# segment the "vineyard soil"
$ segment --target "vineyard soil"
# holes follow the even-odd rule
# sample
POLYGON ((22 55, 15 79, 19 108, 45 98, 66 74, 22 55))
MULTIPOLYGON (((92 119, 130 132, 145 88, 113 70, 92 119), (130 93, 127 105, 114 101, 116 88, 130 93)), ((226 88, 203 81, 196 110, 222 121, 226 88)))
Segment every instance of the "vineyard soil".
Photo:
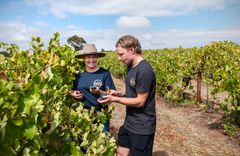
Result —
MULTIPOLYGON (((239 155, 240 151, 240 138, 232 139, 225 135, 224 135, 222 129, 212 128, 214 124, 220 120, 221 114, 216 112, 211 113, 207 113, 199 108, 195 105, 191 105, 183 107, 170 107, 167 105, 162 97, 157 96, 156 99, 157 121, 157 127, 154 144, 154 156, 220 156, 235 156, 239 155)), ((115 106, 115 110, 113 113, 111 121, 111 131, 116 137, 119 128, 124 121, 125 113, 125 106, 115 103, 112 104, 115 106)), ((124 90, 124 84, 122 80, 114 78, 117 89, 124 90)))

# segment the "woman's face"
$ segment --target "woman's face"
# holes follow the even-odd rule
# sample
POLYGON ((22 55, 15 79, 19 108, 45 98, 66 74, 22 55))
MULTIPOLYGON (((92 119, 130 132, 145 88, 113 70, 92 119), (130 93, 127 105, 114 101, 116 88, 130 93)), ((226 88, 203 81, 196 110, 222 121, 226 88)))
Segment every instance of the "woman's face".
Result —
POLYGON ((97 67, 99 65, 97 63, 98 55, 85 55, 84 58, 85 67, 93 69, 97 67))

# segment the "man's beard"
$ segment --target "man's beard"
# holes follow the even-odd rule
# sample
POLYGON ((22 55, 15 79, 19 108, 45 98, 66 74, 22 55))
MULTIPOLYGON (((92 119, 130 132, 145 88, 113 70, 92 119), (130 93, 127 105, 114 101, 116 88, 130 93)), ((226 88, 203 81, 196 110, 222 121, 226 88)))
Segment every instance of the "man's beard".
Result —
POLYGON ((133 60, 131 60, 127 65, 128 68, 132 68, 133 64, 133 60))

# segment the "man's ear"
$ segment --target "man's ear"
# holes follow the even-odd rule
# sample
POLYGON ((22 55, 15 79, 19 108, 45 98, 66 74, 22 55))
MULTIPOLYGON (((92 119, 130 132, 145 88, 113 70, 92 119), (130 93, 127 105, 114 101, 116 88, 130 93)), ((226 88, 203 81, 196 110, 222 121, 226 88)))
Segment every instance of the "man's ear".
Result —
POLYGON ((131 54, 134 54, 135 53, 135 49, 132 47, 128 49, 131 54))

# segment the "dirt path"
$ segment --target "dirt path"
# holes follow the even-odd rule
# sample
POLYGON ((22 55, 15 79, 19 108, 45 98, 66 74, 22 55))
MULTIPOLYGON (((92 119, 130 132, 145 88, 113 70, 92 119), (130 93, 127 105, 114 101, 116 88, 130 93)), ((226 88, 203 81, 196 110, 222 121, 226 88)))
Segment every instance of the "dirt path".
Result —
MULTIPOLYGON (((240 156, 240 144, 235 140, 231 139, 223 134, 221 130, 211 129, 209 126, 220 119, 221 115, 217 113, 207 113, 200 110, 195 106, 181 107, 177 107, 171 108, 166 105, 164 99, 158 96, 156 97, 157 123, 157 127, 155 135, 154 148, 154 156, 240 156)), ((121 126, 124 121, 125 115, 125 106, 115 103, 114 102, 115 110, 112 115, 111 124, 111 130, 115 136, 116 135, 120 126, 121 126)), ((121 80, 113 78, 117 88, 118 89, 124 90, 124 84, 121 80)))

